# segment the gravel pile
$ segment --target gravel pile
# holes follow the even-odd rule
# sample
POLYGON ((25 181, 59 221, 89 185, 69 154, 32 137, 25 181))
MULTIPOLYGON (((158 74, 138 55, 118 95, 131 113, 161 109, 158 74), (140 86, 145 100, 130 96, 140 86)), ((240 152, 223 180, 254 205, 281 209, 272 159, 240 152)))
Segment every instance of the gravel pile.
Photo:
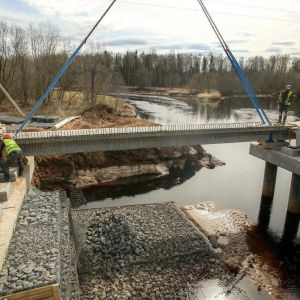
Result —
POLYGON ((59 192, 43 193, 37 190, 33 189, 28 194, 24 200, 17 222, 13 237, 9 246, 7 259, 0 278, 0 295, 5 295, 56 283, 62 283, 62 289, 70 290, 72 293, 72 288, 65 287, 66 283, 64 276, 68 276, 74 268, 75 255, 71 256, 67 254, 75 250, 70 245, 71 237, 69 236, 68 211, 66 204, 62 205, 59 192))
POLYGON ((127 258, 131 261, 135 260, 136 257, 144 256, 146 255, 148 246, 146 241, 146 237, 139 229, 134 222, 134 220, 129 216, 115 212, 117 213, 109 213, 104 216, 100 213, 96 213, 95 218, 91 225, 88 227, 87 234, 87 243, 96 255, 97 256, 102 256, 106 258, 117 258, 122 259, 127 258))
POLYGON ((80 299, 187 299, 188 286, 196 285, 204 280, 215 279, 225 282, 232 280, 232 275, 223 264, 219 262, 208 243, 206 238, 191 225, 173 203, 161 203, 121 207, 86 210, 73 210, 72 215, 79 259, 79 277, 81 293, 80 299))

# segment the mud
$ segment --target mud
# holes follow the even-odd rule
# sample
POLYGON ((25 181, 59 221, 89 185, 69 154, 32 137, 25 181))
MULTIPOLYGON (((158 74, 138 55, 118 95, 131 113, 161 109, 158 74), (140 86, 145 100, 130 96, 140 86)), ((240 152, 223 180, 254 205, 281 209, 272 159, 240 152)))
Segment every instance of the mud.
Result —
POLYGON ((238 285, 241 280, 246 276, 255 287, 258 293, 264 292, 271 299, 285 299, 286 295, 288 282, 291 278, 287 267, 282 260, 279 259, 277 250, 275 250, 278 245, 270 243, 266 237, 253 226, 250 225, 246 214, 236 210, 229 210, 215 211, 212 203, 202 203, 198 205, 182 207, 182 210, 189 219, 207 236, 220 260, 224 262, 229 269, 237 274, 237 280, 234 285, 238 285))

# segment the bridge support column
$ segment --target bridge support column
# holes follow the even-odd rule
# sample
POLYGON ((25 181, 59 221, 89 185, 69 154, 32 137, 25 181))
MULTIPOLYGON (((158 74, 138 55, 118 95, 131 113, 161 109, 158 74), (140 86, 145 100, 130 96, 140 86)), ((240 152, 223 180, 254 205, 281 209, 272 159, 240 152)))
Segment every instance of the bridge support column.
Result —
POLYGON ((283 238, 285 240, 293 240, 297 235, 300 219, 300 176, 295 174, 293 174, 292 178, 288 207, 285 223, 283 238))
POLYGON ((265 169, 263 185, 262 195, 260 208, 258 220, 258 227, 263 230, 267 230, 268 227, 270 222, 271 211, 272 207, 274 194, 276 181, 277 171, 277 166, 274 165, 270 163, 266 162, 265 169))

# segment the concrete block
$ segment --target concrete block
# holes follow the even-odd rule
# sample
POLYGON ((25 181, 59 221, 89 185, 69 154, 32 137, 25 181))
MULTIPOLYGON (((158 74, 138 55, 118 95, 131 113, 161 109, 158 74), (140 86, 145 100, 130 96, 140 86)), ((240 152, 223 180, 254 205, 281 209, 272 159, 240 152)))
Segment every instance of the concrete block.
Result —
POLYGON ((11 192, 11 184, 9 183, 0 183, 0 202, 4 202, 8 200, 9 195, 11 192))
POLYGON ((281 152, 291 156, 300 156, 300 148, 291 148, 286 146, 281 148, 281 152))
POLYGON ((300 129, 298 129, 294 130, 294 131, 296 135, 296 144, 299 148, 300 146, 300 129))
MULTIPOLYGON (((10 176, 9 181, 11 182, 15 182, 17 180, 18 176, 18 169, 16 168, 10 168, 10 176)), ((0 182, 4 182, 4 174, 2 173, 0 173, 0 182)))

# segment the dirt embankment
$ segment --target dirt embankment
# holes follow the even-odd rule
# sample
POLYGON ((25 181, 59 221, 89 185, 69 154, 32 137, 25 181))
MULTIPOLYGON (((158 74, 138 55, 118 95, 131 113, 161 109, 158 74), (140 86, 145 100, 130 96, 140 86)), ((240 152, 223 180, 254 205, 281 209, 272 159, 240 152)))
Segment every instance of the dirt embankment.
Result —
MULTIPOLYGON (((84 153, 64 155, 40 156, 36 157, 36 165, 34 177, 34 184, 39 188, 47 190, 62 189, 68 189, 71 185, 80 188, 85 188, 91 186, 99 186, 116 185, 121 180, 143 176, 148 176, 148 180, 162 176, 167 176, 175 172, 181 171, 192 164, 197 171, 202 167, 212 168, 223 163, 210 155, 200 146, 194 146, 192 147, 150 149, 88 153, 84 153)), ((134 117, 135 112, 133 107, 127 104, 122 104, 122 108, 117 112, 109 106, 103 105, 98 105, 82 112, 82 116, 62 128, 62 130, 73 129, 81 129, 111 127, 148 126, 155 126, 157 124, 144 120, 139 120, 134 117)))
POLYGON ((142 120, 135 118, 136 113, 134 108, 132 105, 119 101, 118 108, 114 108, 110 106, 102 104, 99 104, 93 107, 87 109, 82 112, 81 117, 68 124, 64 126, 61 130, 84 129, 102 128, 117 127, 124 127, 147 126, 154 126, 158 124, 145 120, 142 120))

